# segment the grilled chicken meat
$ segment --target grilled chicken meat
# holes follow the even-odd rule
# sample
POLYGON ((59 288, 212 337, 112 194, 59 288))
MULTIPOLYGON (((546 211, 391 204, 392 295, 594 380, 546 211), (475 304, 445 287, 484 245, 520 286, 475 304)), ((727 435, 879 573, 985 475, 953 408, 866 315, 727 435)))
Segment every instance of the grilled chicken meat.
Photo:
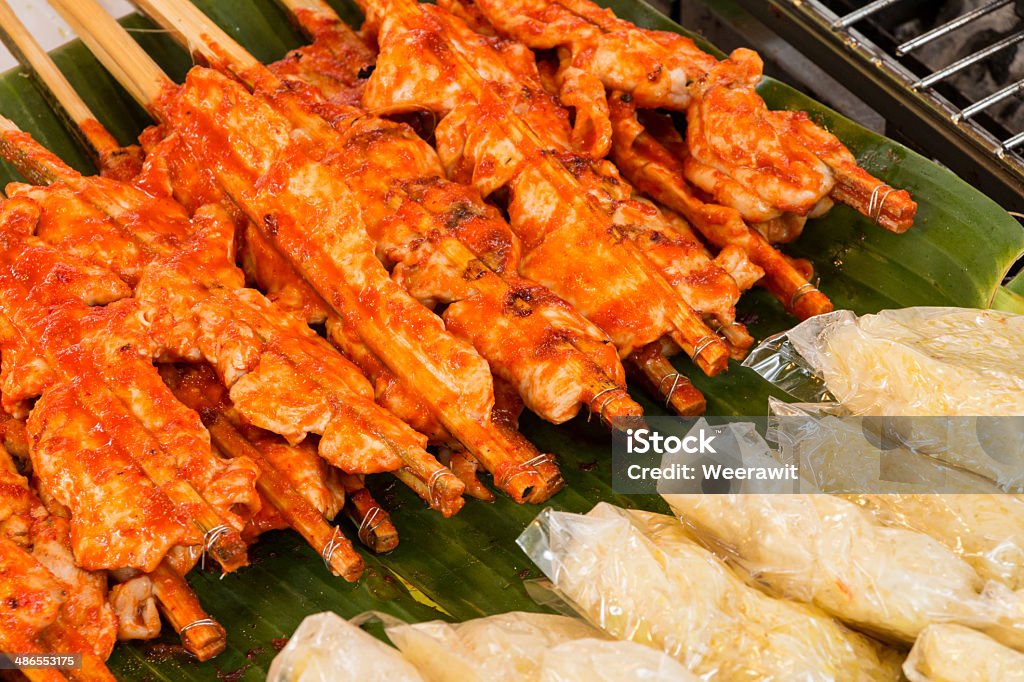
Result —
POLYGON ((444 117, 436 129, 438 151, 451 178, 471 181, 485 195, 507 187, 511 224, 525 249, 519 272, 559 294, 610 335, 623 356, 668 334, 711 375, 723 371, 729 351, 676 292, 646 255, 630 239, 574 173, 579 164, 546 145, 543 132, 551 129, 516 111, 509 72, 498 52, 484 52, 482 38, 453 16, 434 7, 401 1, 362 3, 382 51, 363 96, 366 107, 414 110, 425 107, 444 117), (501 73, 501 80, 488 79, 493 70, 501 73))
MULTIPOLYGON (((413 389, 448 431, 500 478, 502 468, 516 467, 535 458, 527 444, 490 426, 493 391, 488 366, 472 347, 446 332, 442 321, 398 286, 376 256, 373 244, 359 219, 358 203, 336 170, 311 158, 289 134, 290 124, 266 104, 248 94, 239 85, 209 70, 193 69, 185 86, 160 102, 167 129, 163 137, 173 133, 184 154, 197 161, 191 168, 211 167, 217 183, 278 252, 287 255, 292 266, 331 309, 387 369, 413 389), (246 139, 244 154, 234 146, 246 139)), ((512 495, 518 499, 548 495, 562 485, 552 464, 512 495)), ((422 482, 432 492, 463 488, 461 482, 444 468, 437 469, 447 475, 432 475, 422 482)))
POLYGON ((597 78, 606 89, 630 92, 639 107, 684 110, 690 102, 689 83, 707 72, 717 60, 698 48, 692 40, 678 34, 643 29, 586 0, 472 0, 482 15, 499 31, 534 49, 558 49, 567 53, 563 64, 597 78))
MULTIPOLYGON (((768 223, 762 230, 780 229, 779 219, 791 224, 781 235, 786 240, 802 226, 801 219, 827 212, 832 200, 847 203, 890 231, 903 232, 912 225, 917 206, 906 191, 894 189, 862 170, 850 152, 833 136, 801 114, 769 111, 755 89, 762 77, 762 60, 750 50, 738 49, 722 62, 699 49, 691 40, 677 34, 640 28, 587 0, 472 0, 476 10, 499 31, 535 49, 558 49, 561 71, 579 70, 600 82, 606 89, 628 93, 637 107, 688 112, 686 178, 722 204, 738 210, 749 223, 768 223)), ((603 104, 589 107, 590 115, 602 111, 603 104)))
POLYGON ((3 596, 0 600, 0 646, 4 651, 26 653, 78 653, 83 655, 83 668, 93 680, 114 679, 103 663, 112 650, 117 635, 117 621, 107 601, 107 579, 105 573, 85 571, 76 565, 72 554, 67 520, 51 512, 33 492, 8 453, 0 448, 0 559, 3 596))

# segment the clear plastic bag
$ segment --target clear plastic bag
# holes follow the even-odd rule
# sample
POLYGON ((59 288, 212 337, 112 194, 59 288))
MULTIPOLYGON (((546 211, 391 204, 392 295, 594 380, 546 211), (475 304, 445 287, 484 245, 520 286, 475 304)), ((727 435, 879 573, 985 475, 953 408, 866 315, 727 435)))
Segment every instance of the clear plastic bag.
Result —
POLYGON ((937 625, 928 627, 920 636, 903 666, 905 675, 910 682, 1024 682, 1024 655, 1000 644, 983 634, 965 627, 954 625, 937 625))
MULTIPOLYGON (((836 416, 836 403, 785 403, 769 397, 770 422, 766 437, 772 442, 771 456, 783 464, 796 464, 799 468, 802 492, 826 492, 835 494, 930 493, 1003 493, 995 481, 915 449, 915 444, 903 444, 895 440, 888 442, 883 451, 878 444, 882 437, 877 431, 885 424, 846 416, 836 416)), ((960 462, 967 458, 962 452, 960 462)))
POLYGON ((586 516, 545 510, 517 540, 572 607, 595 625, 616 638, 631 640, 667 652, 701 677, 734 680, 898 680, 899 656, 881 645, 845 627, 815 607, 770 597, 750 585, 689 535, 685 527, 672 517, 640 512, 629 512, 601 503, 586 516))
POLYGON ((1024 414, 1024 317, 991 310, 927 307, 883 311, 859 317, 848 311, 838 311, 806 320, 789 331, 765 341, 743 363, 800 400, 808 402, 835 400, 856 415, 968 415, 1007 416, 1024 414))
POLYGON ((376 682, 424 682, 423 678, 411 664, 396 650, 365 632, 361 628, 330 612, 325 612, 306 617, 282 651, 273 659, 267 678, 268 682, 337 682, 347 680, 372 680, 376 682))
POLYGON ((787 332, 768 339, 750 354, 744 364, 803 402, 828 402, 837 414, 889 417, 887 428, 908 448, 994 481, 1002 490, 1024 492, 1024 317, 991 310, 922 307, 883 311, 876 315, 857 316, 844 310, 808 319, 787 332))
POLYGON ((971 565, 982 579, 997 581, 1014 590, 1024 589, 1024 499, 1017 495, 996 494, 945 495, 901 494, 858 494, 844 497, 871 512, 885 525, 909 528, 929 535, 960 556, 971 565))
POLYGON ((663 652, 629 641, 593 639, 580 639, 561 644, 545 652, 540 682, 699 682, 697 678, 678 662, 663 652))
POLYGON ((385 622, 385 631, 388 637, 419 670, 427 682, 487 682, 500 679, 513 679, 525 681, 539 681, 545 652, 558 645, 576 640, 602 637, 602 633, 579 618, 523 612, 512 612, 453 624, 437 621, 409 624, 391 620, 385 622))
POLYGON ((847 622, 895 642, 911 643, 928 624, 950 622, 971 626, 1014 648, 1024 647, 1024 592, 1016 593, 1000 583, 984 581, 970 565, 934 538, 906 528, 885 526, 872 513, 845 499, 823 495, 665 495, 672 508, 705 542, 743 567, 751 576, 786 597, 814 604, 847 622))

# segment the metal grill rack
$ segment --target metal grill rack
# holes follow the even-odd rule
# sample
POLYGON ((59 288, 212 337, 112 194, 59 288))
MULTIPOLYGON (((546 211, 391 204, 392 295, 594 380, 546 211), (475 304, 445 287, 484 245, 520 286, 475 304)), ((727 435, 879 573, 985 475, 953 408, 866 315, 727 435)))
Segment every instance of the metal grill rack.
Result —
POLYGON ((1024 94, 1024 79, 1004 85, 978 100, 968 101, 948 87, 948 79, 974 65, 990 59, 1024 41, 1024 18, 1016 29, 1005 37, 933 71, 915 58, 920 48, 974 28, 975 21, 1014 4, 1018 14, 1024 17, 1024 0, 992 0, 924 33, 884 49, 866 34, 876 35, 884 12, 914 13, 916 0, 877 0, 849 10, 850 2, 824 2, 820 0, 736 0, 736 3, 806 55, 881 114, 902 136, 926 153, 937 158, 1011 210, 1024 213, 1024 130, 1007 130, 986 115, 997 104, 1024 94))

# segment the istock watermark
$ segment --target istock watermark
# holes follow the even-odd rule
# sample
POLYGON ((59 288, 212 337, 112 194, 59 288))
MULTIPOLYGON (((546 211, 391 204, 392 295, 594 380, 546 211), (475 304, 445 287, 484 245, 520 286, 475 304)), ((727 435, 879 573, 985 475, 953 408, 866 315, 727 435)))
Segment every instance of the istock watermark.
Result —
POLYGON ((962 417, 845 417, 794 410, 792 414, 752 417, 714 418, 653 417, 642 426, 633 421, 613 426, 613 488, 626 494, 679 493, 907 493, 936 494, 1024 492, 1024 418, 962 417))

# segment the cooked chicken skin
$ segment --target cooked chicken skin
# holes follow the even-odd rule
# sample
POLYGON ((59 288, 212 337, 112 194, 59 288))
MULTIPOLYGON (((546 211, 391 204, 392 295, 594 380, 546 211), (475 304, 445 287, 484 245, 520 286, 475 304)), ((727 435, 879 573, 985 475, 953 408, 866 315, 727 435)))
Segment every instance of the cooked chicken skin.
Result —
MULTIPOLYGON (((85 571, 77 566, 72 555, 67 521, 49 511, 30 488, 28 482, 17 470, 13 461, 6 451, 0 450, 0 542, 12 542, 42 567, 57 585, 56 593, 59 598, 59 610, 46 626, 29 635, 31 639, 41 639, 45 643, 57 638, 72 646, 58 650, 92 654, 105 660, 112 650, 117 632, 116 619, 107 601, 107 580, 105 574, 85 571)), ((4 649, 10 651, 30 651, 23 649, 4 649)), ((39 613, 44 621, 50 616, 39 613)), ((10 635, 3 633, 2 638, 6 640, 10 635)))
POLYGON ((498 31, 536 49, 563 48, 570 54, 567 65, 595 75, 609 90, 623 90, 632 93, 640 107, 649 108, 664 107, 682 110, 689 104, 690 96, 687 87, 689 82, 706 72, 717 60, 699 49, 690 39, 676 34, 642 29, 585 0, 475 0, 475 5, 498 31))
POLYGON ((487 78, 501 60, 485 53, 481 39, 455 17, 433 6, 399 2, 362 2, 382 51, 363 97, 367 107, 427 106, 444 117, 436 131, 438 150, 450 178, 471 182, 485 195, 507 185, 510 195, 509 216, 525 253, 519 272, 556 292, 611 336, 622 356, 669 333, 691 354, 701 339, 711 339, 698 361, 710 374, 722 371, 728 352, 643 255, 629 243, 604 210, 582 192, 572 173, 543 146, 543 137, 503 98, 511 74, 505 68, 502 81, 487 78))
MULTIPOLYGON (((379 260, 364 228, 351 217, 359 214, 355 199, 335 169, 312 160, 288 134, 288 122, 235 84, 212 72, 198 69, 192 71, 184 88, 164 104, 167 126, 175 131, 183 145, 191 145, 216 170, 218 182, 280 252, 287 254, 296 268, 338 315, 352 325, 352 330, 384 365, 418 391, 449 433, 492 468, 517 451, 522 452, 524 443, 511 441, 506 434, 488 432, 493 395, 487 366, 471 347, 445 332, 442 321, 397 287, 379 260), (236 129, 249 138, 244 159, 228 142, 238 137, 236 129)), ((530 485, 525 490, 547 495, 547 489, 530 485)), ((537 456, 518 454, 513 460, 527 461, 537 456)))
MULTIPOLYGON (((801 218, 823 214, 831 205, 824 198, 845 202, 890 231, 903 232, 912 225, 917 206, 905 191, 895 190, 860 168, 851 154, 836 138, 801 114, 793 118, 786 112, 769 112, 754 88, 761 81, 761 59, 750 50, 739 49, 723 62, 697 48, 691 40, 674 33, 643 29, 586 0, 458 0, 476 5, 462 13, 483 15, 501 35, 512 37, 537 50, 557 48, 563 79, 582 80, 572 69, 583 71, 612 91, 624 91, 638 108, 687 111, 690 153, 685 162, 686 178, 721 203, 739 211, 750 224, 783 219, 790 224, 759 227, 767 234, 789 240, 802 228, 801 218)), ((603 105, 586 107, 587 118, 600 117, 607 107, 603 105)), ((589 121, 590 128, 604 129, 605 123, 589 121)), ((571 95, 562 102, 571 106, 571 95)), ((602 96, 592 89, 592 98, 602 96)))

